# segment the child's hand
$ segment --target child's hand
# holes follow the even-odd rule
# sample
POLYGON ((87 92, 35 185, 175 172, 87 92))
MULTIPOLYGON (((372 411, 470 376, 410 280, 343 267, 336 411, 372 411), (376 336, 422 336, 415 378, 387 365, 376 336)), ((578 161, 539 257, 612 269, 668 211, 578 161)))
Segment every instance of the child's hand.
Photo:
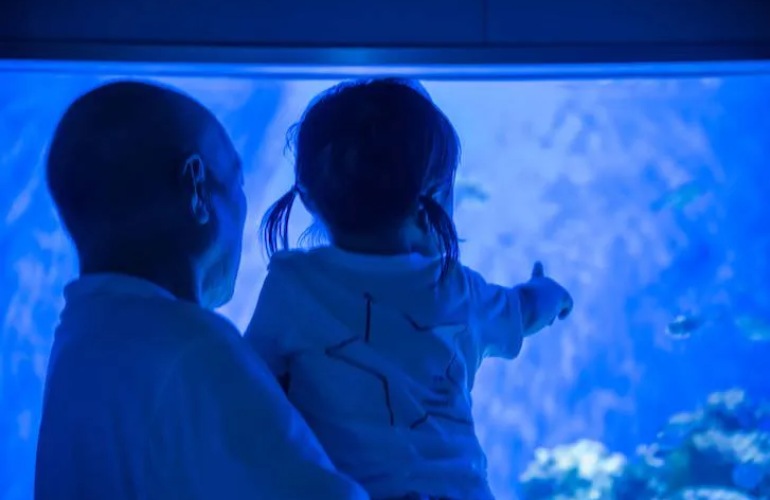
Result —
POLYGON ((570 313, 573 307, 573 300, 567 290, 555 281, 545 276, 542 263, 536 262, 533 269, 531 279, 526 283, 520 286, 521 307, 525 334, 527 335, 535 333, 543 328, 552 324, 557 319, 565 319, 570 313))

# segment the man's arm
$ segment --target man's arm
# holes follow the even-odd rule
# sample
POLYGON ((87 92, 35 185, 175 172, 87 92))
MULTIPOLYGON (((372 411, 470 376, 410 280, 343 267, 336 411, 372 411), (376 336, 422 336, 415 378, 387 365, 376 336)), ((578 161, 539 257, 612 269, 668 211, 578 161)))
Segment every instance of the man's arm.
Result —
POLYGON ((320 499, 362 500, 370 498, 360 487, 336 471, 315 437, 297 412, 286 399, 278 384, 260 361, 238 337, 230 342, 204 342, 192 347, 181 359, 168 380, 158 406, 149 448, 148 479, 150 498, 229 499, 320 499))

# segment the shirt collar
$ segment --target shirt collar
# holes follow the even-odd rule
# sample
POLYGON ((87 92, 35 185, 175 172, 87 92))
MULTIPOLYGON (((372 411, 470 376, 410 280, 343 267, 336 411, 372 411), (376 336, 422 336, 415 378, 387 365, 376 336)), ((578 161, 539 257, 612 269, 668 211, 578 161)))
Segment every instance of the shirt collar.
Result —
POLYGON ((97 295, 117 295, 147 298, 162 298, 176 300, 175 296, 167 290, 156 284, 144 279, 128 275, 111 273, 101 273, 99 274, 91 274, 80 277, 65 287, 64 296, 67 301, 75 300, 81 297, 97 295))

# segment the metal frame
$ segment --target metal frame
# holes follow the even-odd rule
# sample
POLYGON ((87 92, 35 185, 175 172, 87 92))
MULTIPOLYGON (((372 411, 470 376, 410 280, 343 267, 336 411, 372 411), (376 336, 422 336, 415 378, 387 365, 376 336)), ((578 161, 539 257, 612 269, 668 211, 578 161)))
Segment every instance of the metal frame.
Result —
POLYGON ((561 46, 430 48, 347 48, 259 47, 136 45, 100 43, 16 43, 0 41, 0 72, 29 71, 39 72, 201 76, 214 74, 235 77, 295 79, 337 79, 376 74, 398 75, 437 80, 562 79, 644 77, 697 77, 742 74, 770 74, 770 46, 744 45, 636 45, 620 44, 589 46, 561 46))

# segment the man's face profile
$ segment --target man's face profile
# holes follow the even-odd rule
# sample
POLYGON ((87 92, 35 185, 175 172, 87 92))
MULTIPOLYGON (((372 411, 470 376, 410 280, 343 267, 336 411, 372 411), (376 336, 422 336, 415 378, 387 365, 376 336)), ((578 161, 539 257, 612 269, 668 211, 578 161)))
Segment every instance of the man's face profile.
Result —
POLYGON ((206 181, 208 188, 207 198, 210 206, 212 230, 211 253, 203 283, 203 305, 210 308, 220 307, 231 300, 240 264, 246 215, 246 198, 243 189, 243 174, 240 159, 225 131, 217 124, 210 128, 203 143, 203 148, 209 161, 204 167, 208 169, 206 181))

